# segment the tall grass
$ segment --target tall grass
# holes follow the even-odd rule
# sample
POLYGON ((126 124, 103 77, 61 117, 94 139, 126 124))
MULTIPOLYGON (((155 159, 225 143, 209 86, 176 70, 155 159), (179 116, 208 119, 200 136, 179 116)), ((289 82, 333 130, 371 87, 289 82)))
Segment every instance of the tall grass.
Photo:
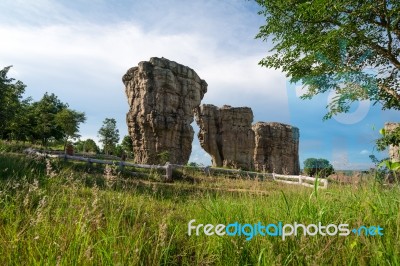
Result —
POLYGON ((58 265, 163 265, 167 264, 200 265, 319 265, 400 264, 400 190, 398 186, 386 187, 372 181, 358 186, 343 186, 333 185, 327 190, 317 190, 300 186, 292 186, 268 181, 240 180, 204 177, 200 182, 179 181, 172 184, 167 184, 122 178, 115 170, 95 171, 58 161, 49 162, 12 155, 0 154, 0 265, 33 265, 37 264, 58 265), (327 224, 349 223, 352 228, 362 225, 379 225, 384 228, 384 236, 305 236, 289 237, 283 241, 280 237, 256 236, 248 242, 244 236, 187 236, 187 223, 196 218, 196 224, 227 224, 237 221, 241 223, 282 223, 327 224))

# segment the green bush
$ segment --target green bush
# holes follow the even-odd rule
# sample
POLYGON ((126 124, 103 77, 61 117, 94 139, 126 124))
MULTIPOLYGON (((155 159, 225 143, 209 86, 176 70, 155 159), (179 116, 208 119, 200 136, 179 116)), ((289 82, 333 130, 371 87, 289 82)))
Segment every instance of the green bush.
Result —
POLYGON ((332 165, 330 164, 328 160, 320 158, 320 159, 313 158, 309 158, 304 161, 304 173, 310 176, 316 176, 324 178, 334 173, 334 169, 332 165))
POLYGON ((11 142, 1 141, 0 139, 0 152, 6 152, 17 153, 21 153, 26 149, 30 147, 32 147, 32 145, 28 144, 11 142))

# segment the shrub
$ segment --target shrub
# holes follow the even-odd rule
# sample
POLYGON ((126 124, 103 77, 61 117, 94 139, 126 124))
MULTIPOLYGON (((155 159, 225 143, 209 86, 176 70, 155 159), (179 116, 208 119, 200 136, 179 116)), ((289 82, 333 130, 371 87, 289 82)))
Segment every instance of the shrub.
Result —
POLYGON ((332 165, 330 164, 328 160, 320 158, 320 159, 313 158, 309 158, 304 161, 304 173, 310 176, 314 176, 318 175, 320 177, 324 178, 334 173, 334 169, 332 165))

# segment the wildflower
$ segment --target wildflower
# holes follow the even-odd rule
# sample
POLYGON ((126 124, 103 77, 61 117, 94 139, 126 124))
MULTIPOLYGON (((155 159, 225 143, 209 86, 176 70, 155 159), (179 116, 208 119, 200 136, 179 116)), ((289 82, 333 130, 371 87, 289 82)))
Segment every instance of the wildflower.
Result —
POLYGON ((165 220, 163 220, 163 221, 159 226, 159 234, 158 239, 161 246, 164 246, 166 241, 167 235, 167 228, 168 226, 165 220))
POLYGON ((33 184, 29 186, 29 192, 34 192, 38 190, 39 188, 39 183, 37 179, 34 179, 34 180, 33 184))
POLYGON ((55 176, 56 174, 53 170, 51 163, 52 162, 48 159, 46 159, 46 175, 51 178, 55 176))
POLYGON ((105 182, 106 180, 106 184, 110 189, 113 186, 116 180, 116 176, 112 173, 114 172, 112 168, 108 165, 106 165, 104 172, 105 182))

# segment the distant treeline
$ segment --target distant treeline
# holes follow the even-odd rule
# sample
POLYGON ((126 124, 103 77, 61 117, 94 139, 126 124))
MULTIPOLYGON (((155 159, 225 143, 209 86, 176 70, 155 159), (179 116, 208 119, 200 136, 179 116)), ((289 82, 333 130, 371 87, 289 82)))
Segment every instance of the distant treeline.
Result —
POLYGON ((70 109, 68 104, 60 101, 56 95, 45 93, 39 101, 33 101, 31 97, 23 98, 26 86, 22 81, 15 81, 15 79, 7 77, 11 65, 0 70, 0 120, 2 124, 0 128, 0 139, 7 140, 28 141, 34 143, 40 142, 42 145, 46 146, 50 140, 64 141, 66 143, 69 139, 78 137, 79 127, 81 123, 85 122, 86 118, 84 113, 70 109))
MULTIPOLYGON (((46 92, 39 101, 33 101, 31 97, 24 98, 26 86, 23 82, 7 76, 11 66, 0 69, 0 140, 29 142, 35 144, 40 144, 46 147, 50 144, 58 143, 63 145, 65 150, 66 146, 73 140, 77 140, 74 145, 76 150, 86 151, 98 153, 102 152, 93 140, 89 139, 85 140, 79 140, 79 126, 87 120, 84 112, 79 112, 70 108, 68 103, 61 102, 55 94, 46 92)), ((111 118, 106 118, 98 133, 100 138, 100 142, 103 143, 103 153, 124 154, 131 155, 132 151, 132 144, 131 140, 127 135, 119 145, 119 135, 115 119, 111 118)))

